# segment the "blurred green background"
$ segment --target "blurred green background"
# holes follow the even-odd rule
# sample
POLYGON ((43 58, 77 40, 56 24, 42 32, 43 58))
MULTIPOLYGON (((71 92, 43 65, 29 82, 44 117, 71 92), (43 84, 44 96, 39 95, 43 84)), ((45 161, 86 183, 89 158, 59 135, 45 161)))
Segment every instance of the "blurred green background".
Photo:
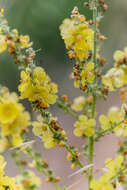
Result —
MULTIPOLYGON (((31 39, 34 43, 35 50, 42 49, 37 54, 36 58, 37 64, 38 64, 45 68, 48 73, 56 83, 57 81, 60 87, 62 93, 65 90, 70 90, 70 84, 71 84, 68 80, 68 75, 71 70, 72 66, 71 64, 67 64, 70 62, 66 53, 63 40, 61 39, 59 31, 59 26, 64 18, 69 17, 74 6, 78 6, 81 13, 86 15, 87 19, 91 17, 91 12, 83 8, 84 0, 0 0, 0 6, 5 9, 5 15, 9 21, 9 25, 13 28, 17 28, 21 34, 30 34, 31 39), (64 84, 68 81, 67 85, 64 84)), ((102 46, 102 52, 106 57, 110 63, 112 63, 112 54, 116 48, 117 49, 122 48, 127 42, 126 34, 127 28, 126 19, 127 15, 125 13, 127 10, 125 4, 127 4, 125 0, 110 0, 105 1, 109 4, 109 8, 102 22, 101 27, 102 31, 109 39, 105 42, 105 46, 102 46)), ((0 55, 0 80, 3 85, 7 85, 11 90, 16 90, 19 80, 19 73, 17 67, 6 53, 0 55)), ((107 68, 111 67, 111 64, 108 63, 107 68)))

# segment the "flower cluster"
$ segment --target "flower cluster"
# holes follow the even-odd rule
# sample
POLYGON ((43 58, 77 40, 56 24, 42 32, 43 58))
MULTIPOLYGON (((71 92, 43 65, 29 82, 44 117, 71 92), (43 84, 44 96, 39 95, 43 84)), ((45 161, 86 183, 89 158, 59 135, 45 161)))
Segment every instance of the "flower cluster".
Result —
POLYGON ((106 159, 105 165, 106 167, 105 172, 103 176, 101 176, 99 180, 94 179, 91 181, 91 185, 90 185, 92 190, 101 190, 99 189, 108 190, 115 190, 115 189, 112 183, 113 182, 113 178, 118 175, 119 176, 124 170, 123 163, 124 159, 122 155, 118 154, 114 160, 109 158, 110 159, 106 159))
POLYGON ((114 91, 121 87, 122 87, 127 84, 127 76, 126 78, 127 70, 127 47, 125 47, 124 51, 119 51, 119 50, 114 53, 114 59, 115 63, 113 68, 111 68, 103 77, 102 75, 102 80, 103 86, 104 84, 107 88, 108 86, 109 91, 114 91))
POLYGON ((24 171, 23 175, 16 176, 16 190, 38 190, 39 186, 40 188, 41 183, 41 179, 34 174, 33 172, 28 170, 29 171, 24 171))
POLYGON ((31 74, 28 70, 24 71, 21 72, 21 83, 18 88, 21 94, 21 98, 23 99, 26 98, 30 100, 31 102, 35 103, 35 107, 37 106, 38 109, 38 105, 39 106, 45 109, 49 107, 50 104, 54 104, 56 101, 57 97, 56 92, 57 94, 57 85, 54 83, 52 83, 49 77, 41 67, 35 67, 32 73, 31 74))
POLYGON ((66 135, 65 131, 61 128, 57 122, 57 118, 53 118, 50 114, 50 118, 48 120, 43 118, 42 116, 38 116, 37 121, 33 122, 32 123, 33 129, 33 133, 37 136, 41 136, 42 140, 44 143, 45 148, 52 148, 56 146, 57 144, 61 146, 64 145, 64 141, 66 141, 66 135))
POLYGON ((28 112, 26 111, 25 111, 24 107, 20 102, 19 104, 19 99, 16 93, 10 93, 7 88, 2 87, 0 94, 0 119, 1 137, 1 146, 0 150, 3 151, 4 149, 5 148, 12 145, 13 146, 17 146, 21 144, 22 144, 23 140, 22 136, 23 134, 27 129, 27 128, 30 124, 30 116, 28 112))
POLYGON ((95 119, 90 119, 86 116, 84 115, 80 115, 79 118, 79 120, 74 123, 74 125, 76 128, 74 129, 74 133, 76 136, 80 136, 84 135, 89 137, 90 136, 94 135, 94 127, 96 124, 96 123, 95 119))
POLYGON ((75 58, 78 60, 83 61, 83 60, 88 58, 88 54, 93 48, 93 31, 89 26, 88 22, 86 22, 85 17, 82 15, 80 15, 76 7, 72 12, 72 18, 70 19, 65 19, 60 27, 61 35, 65 43, 66 47, 69 51, 68 53, 70 58, 75 58))
POLYGON ((127 135, 127 126, 126 128, 127 123, 126 112, 126 106, 127 108, 126 104, 123 104, 121 108, 122 109, 120 109, 116 107, 112 107, 109 111, 107 116, 103 115, 102 114, 99 118, 100 124, 101 122, 101 127, 104 131, 112 129, 111 130, 116 133, 117 136, 121 136, 126 137, 127 135))
POLYGON ((75 79, 74 85, 76 88, 83 87, 81 88, 86 87, 87 89, 87 85, 93 82, 95 77, 94 70, 94 65, 96 65, 92 62, 87 62, 89 63, 86 63, 83 67, 79 69, 79 67, 75 67, 74 69, 74 73, 76 77, 77 76, 75 79))
POLYGON ((15 178, 11 178, 7 176, 5 176, 4 169, 6 165, 6 163, 3 156, 0 155, 0 189, 3 190, 8 190, 6 189, 10 190, 14 190, 15 188, 15 178))

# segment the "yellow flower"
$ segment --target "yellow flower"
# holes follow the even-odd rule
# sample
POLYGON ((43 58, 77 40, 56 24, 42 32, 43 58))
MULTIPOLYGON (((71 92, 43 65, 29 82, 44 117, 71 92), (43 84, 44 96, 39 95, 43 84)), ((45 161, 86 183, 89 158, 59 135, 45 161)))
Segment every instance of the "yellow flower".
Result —
POLYGON ((99 118, 99 122, 101 123, 101 127, 104 131, 110 128, 110 121, 105 115, 101 115, 99 118))
POLYGON ((97 180, 93 179, 91 182, 90 186, 92 190, 116 190, 114 189, 112 184, 104 183, 103 180, 99 179, 101 180, 97 180))
POLYGON ((30 43, 30 39, 28 35, 22 36, 24 35, 20 35, 19 38, 21 48, 28 48, 30 45, 29 41, 30 43))
POLYGON ((22 99, 27 98, 31 101, 33 102, 38 101, 40 102, 40 106, 41 106, 45 108, 49 106, 49 104, 54 104, 56 101, 57 97, 56 92, 57 94, 57 85, 54 83, 52 83, 48 75, 46 75, 45 71, 40 67, 36 67, 33 72, 32 77, 29 72, 25 71, 22 71, 21 74, 21 83, 18 88, 21 94, 21 97, 22 99))
POLYGON ((125 56, 123 51, 117 50, 114 54, 114 56, 113 57, 116 62, 117 62, 124 59, 124 55, 125 56))
POLYGON ((34 186, 34 190, 36 190, 40 187, 41 183, 41 179, 35 175, 32 171, 26 171, 22 174, 24 175, 20 175, 16 176, 16 187, 17 187, 22 190, 28 190, 33 189, 34 186))
POLYGON ((86 23, 75 24, 75 20, 67 19, 65 19, 60 27, 61 35, 65 43, 67 49, 73 49, 75 53, 77 58, 80 60, 82 60, 88 58, 88 52, 93 49, 93 30, 88 28, 88 24, 86 23))
POLYGON ((120 109, 116 107, 112 107, 109 111, 107 116, 103 115, 102 114, 99 118, 100 124, 101 122, 101 127, 103 130, 107 130, 108 129, 113 125, 115 125, 114 129, 113 130, 117 136, 121 136, 126 137, 127 135, 126 120, 125 118, 124 120, 126 113, 124 108, 126 107, 126 104, 123 104, 121 108, 122 109, 120 109))
POLYGON ((21 133, 26 131, 28 126, 30 125, 30 117, 29 113, 25 111, 23 106, 20 102, 19 104, 18 96, 14 93, 10 93, 9 91, 5 91, 5 93, 3 88, 2 91, 2 96, 0 96, 0 119, 1 135, 2 137, 1 142, 3 139, 3 145, 5 144, 4 148, 8 148, 7 144, 10 144, 10 142, 6 142, 5 137, 6 137, 10 136, 12 140, 12 142, 11 142, 13 146, 16 146, 22 143, 23 141, 22 137, 20 136, 23 134, 21 133))
POLYGON ((3 137, 0 139, 0 153, 4 152, 4 151, 10 147, 11 147, 11 145, 8 141, 7 138, 3 137))
POLYGON ((84 96, 80 96, 75 98, 73 103, 71 107, 74 111, 81 111, 84 107, 86 103, 85 97, 84 96))
POLYGON ((119 171, 119 170, 123 168, 123 164, 124 158, 123 156, 119 154, 119 156, 118 154, 114 160, 110 158, 108 159, 106 159, 105 165, 108 170, 107 172, 110 176, 110 178, 111 178, 116 175, 119 171))
POLYGON ((5 176, 4 171, 4 169, 6 165, 6 163, 3 156, 0 155, 0 189, 3 190, 8 188, 10 190, 14 190, 15 186, 15 178, 11 178, 7 176, 5 176))
POLYGON ((125 47, 123 51, 117 50, 114 54, 113 59, 114 57, 115 62, 120 62, 124 63, 124 59, 127 55, 127 47, 125 47))
POLYGON ((79 118, 79 120, 75 122, 74 127, 75 125, 76 129, 74 129, 74 134, 77 136, 81 136, 83 135, 90 136, 94 135, 94 127, 96 124, 96 123, 95 119, 88 119, 87 116, 83 115, 80 115, 79 118))
POLYGON ((39 136, 43 135, 42 136, 42 140, 44 143, 44 147, 48 149, 55 147, 57 145, 57 141, 55 140, 52 132, 49 127, 46 123, 44 123, 43 119, 40 115, 37 119, 38 120, 32 123, 33 128, 32 132, 33 130, 34 135, 39 136))
POLYGON ((1 53, 7 49, 6 37, 4 35, 0 35, 0 53, 1 53))
POLYGON ((113 91, 116 90, 116 89, 121 87, 126 84, 125 77, 125 73, 123 69, 121 68, 114 68, 110 69, 103 77, 102 75, 102 83, 109 88, 109 91, 113 91))
POLYGON ((16 118, 19 113, 19 108, 20 110, 19 105, 16 104, 18 103, 12 102, 2 102, 4 103, 0 103, 0 122, 3 123, 7 123, 11 122, 16 118))
POLYGON ((92 62, 90 62, 86 64, 83 69, 81 73, 81 81, 82 85, 85 85, 86 82, 91 83, 92 83, 95 77, 94 70, 94 66, 96 65, 92 62))

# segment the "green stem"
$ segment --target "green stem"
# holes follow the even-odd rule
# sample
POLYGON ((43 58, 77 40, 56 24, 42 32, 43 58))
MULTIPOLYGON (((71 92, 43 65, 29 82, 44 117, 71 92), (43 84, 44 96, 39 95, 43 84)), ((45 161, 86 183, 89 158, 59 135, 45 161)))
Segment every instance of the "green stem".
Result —
POLYGON ((23 173, 24 171, 24 167, 21 162, 19 155, 20 154, 16 151, 18 150, 13 150, 12 156, 14 159, 18 168, 19 168, 20 172, 23 173))
POLYGON ((75 157, 75 153, 69 148, 70 147, 65 144, 64 146, 68 152, 70 152, 72 156, 76 159, 76 161, 80 168, 83 168, 83 164, 79 161, 79 159, 75 157))
MULTIPOLYGON (((89 152, 88 156, 88 160, 89 164, 93 164, 94 149, 94 137, 92 136, 88 138, 88 150, 89 152)), ((96 117, 95 116, 95 112, 96 98, 94 95, 93 97, 92 112, 92 118, 96 117)), ((89 181, 89 190, 90 188, 90 183, 93 177, 93 167, 90 167, 89 170, 88 183, 89 181)))
MULTIPOLYGON (((97 19, 97 0, 94 0, 93 15, 94 31, 94 41, 93 56, 93 61, 95 64, 95 81, 94 81, 96 84, 96 62, 97 64, 96 57, 96 53, 97 39, 97 35, 96 30, 97 30, 96 26, 97 22, 96 17, 97 19)), ((89 152, 88 159, 89 164, 93 164, 94 148, 94 137, 92 136, 93 137, 89 137, 88 142, 88 148, 89 152)), ((95 116, 96 99, 96 95, 94 94, 93 94, 92 112, 91 116, 92 116, 93 119, 95 116)), ((90 184, 93 177, 93 168, 92 166, 89 170, 88 182, 89 184, 89 190, 90 190, 90 184)))
MULTIPOLYGON (((36 165, 36 169, 41 173, 48 177, 50 177, 48 172, 43 168, 42 163, 39 163, 41 162, 37 159, 36 158, 31 148, 29 147, 27 148, 26 149, 26 150, 28 154, 30 157, 31 158, 35 161, 36 165)), ((50 183, 54 185, 56 189, 57 190, 61 190, 61 189, 58 184, 53 181, 50 181, 50 183)))
POLYGON ((61 100, 60 102, 58 99, 57 104, 59 107, 60 108, 65 111, 65 112, 70 114, 71 115, 75 118, 78 119, 79 117, 77 114, 70 110, 66 104, 61 102, 61 100))

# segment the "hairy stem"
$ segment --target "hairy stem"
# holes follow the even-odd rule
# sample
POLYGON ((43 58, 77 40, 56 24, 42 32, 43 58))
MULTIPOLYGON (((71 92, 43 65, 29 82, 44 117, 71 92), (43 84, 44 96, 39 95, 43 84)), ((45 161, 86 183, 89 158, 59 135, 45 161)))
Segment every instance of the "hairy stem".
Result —
MULTIPOLYGON (((96 51, 97 35, 96 30, 97 30, 96 26, 97 22, 96 24, 97 12, 97 0, 94 0, 93 15, 94 31, 94 41, 93 56, 93 61, 95 64, 95 81, 94 81, 96 84, 96 51)), ((94 137, 92 136, 93 137, 89 137, 88 142, 89 153, 88 160, 89 164, 93 164, 94 148, 94 137)), ((93 94, 92 112, 91 116, 92 116, 93 119, 95 116, 96 99, 96 95, 94 94, 93 94)), ((93 177, 93 169, 92 166, 89 170, 88 182, 89 184, 89 190, 90 190, 90 183, 93 177)))

